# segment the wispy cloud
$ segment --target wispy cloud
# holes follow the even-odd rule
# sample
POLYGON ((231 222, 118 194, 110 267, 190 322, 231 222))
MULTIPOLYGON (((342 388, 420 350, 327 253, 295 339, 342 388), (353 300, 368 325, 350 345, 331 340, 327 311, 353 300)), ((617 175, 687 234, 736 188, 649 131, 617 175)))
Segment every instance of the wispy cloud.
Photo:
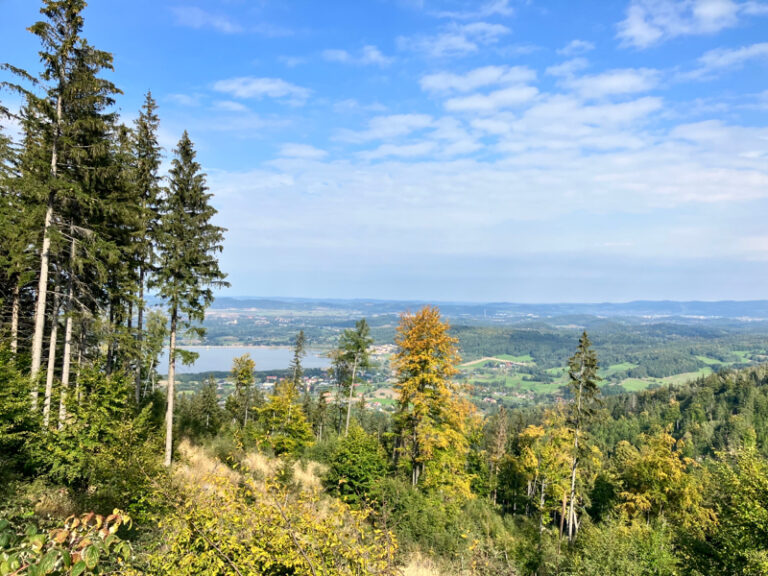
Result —
POLYGON ((295 85, 278 78, 238 77, 216 82, 213 87, 215 91, 228 94, 236 98, 249 99, 253 98, 260 99, 266 97, 285 100, 293 104, 303 104, 312 92, 308 89, 295 85))
POLYGON ((436 16, 442 18, 448 18, 460 20, 481 19, 493 16, 512 16, 514 13, 514 9, 510 4, 510 0, 492 0, 482 4, 474 10, 456 11, 439 11, 432 13, 436 16))
POLYGON ((568 57, 583 54, 593 50, 595 47, 594 43, 587 41, 578 39, 574 39, 557 52, 560 54, 568 57))
POLYGON ((174 15, 176 25, 196 29, 211 29, 226 34, 237 34, 248 33, 272 38, 289 36, 294 33, 289 29, 266 22, 260 22, 252 24, 245 24, 232 17, 218 13, 214 13, 195 6, 175 6, 170 9, 174 15))
POLYGON ((713 77, 720 73, 729 72, 740 69, 748 62, 754 60, 762 60, 768 63, 768 42, 763 42, 737 48, 720 48, 708 51, 698 59, 699 67, 684 76, 695 79, 708 79, 713 77))
POLYGON ((478 52, 482 46, 487 46, 497 43, 501 37, 510 33, 509 28, 500 24, 484 22, 475 22, 467 24, 457 24, 453 23, 445 27, 442 32, 432 36, 398 37, 397 42, 400 49, 412 51, 428 57, 437 58, 456 57, 478 52))
POLYGON ((660 79, 660 74, 657 70, 641 68, 643 69, 624 69, 610 70, 603 73, 578 77, 571 77, 564 81, 564 85, 575 91, 584 98, 597 99, 609 96, 632 94, 650 91, 657 87, 660 79))
POLYGON ((459 74, 444 72, 427 75, 421 78, 420 83, 422 89, 428 92, 437 93, 460 92, 467 92, 488 86, 504 84, 518 84, 531 82, 536 79, 536 72, 524 66, 511 67, 505 66, 486 66, 472 70, 465 74, 459 74))
POLYGON ((339 135, 340 140, 359 143, 375 140, 384 140, 408 135, 433 125, 433 120, 431 116, 423 114, 398 114, 396 115, 378 116, 369 120, 367 129, 362 131, 342 131, 339 135))
POLYGON ((532 100, 537 96, 538 91, 535 87, 529 86, 515 86, 493 91, 487 94, 474 94, 467 96, 448 99, 445 103, 445 109, 456 112, 489 112, 511 107, 519 106, 532 100))
POLYGON ((312 160, 320 160, 328 155, 327 151, 315 147, 310 145, 297 143, 286 143, 281 146, 279 155, 282 157, 303 159, 312 160))
POLYGON ((566 78, 572 77, 577 73, 589 67, 589 63, 587 59, 583 58, 574 58, 558 64, 547 67, 545 71, 548 75, 566 78))
POLYGON ((392 63, 393 59, 385 56, 376 46, 370 45, 366 45, 356 54, 340 49, 329 49, 323 51, 322 56, 326 61, 343 63, 347 64, 387 66, 392 63))
POLYGON ((623 45, 643 49, 679 36, 714 34, 724 29, 736 26, 744 16, 758 16, 768 14, 768 5, 756 1, 739 2, 735 0, 632 0, 628 8, 626 17, 618 26, 618 36, 623 45))
POLYGON ((197 29, 210 28, 226 34, 235 34, 244 32, 242 25, 224 15, 214 14, 197 7, 185 6, 178 6, 171 9, 175 17, 176 25, 197 29))

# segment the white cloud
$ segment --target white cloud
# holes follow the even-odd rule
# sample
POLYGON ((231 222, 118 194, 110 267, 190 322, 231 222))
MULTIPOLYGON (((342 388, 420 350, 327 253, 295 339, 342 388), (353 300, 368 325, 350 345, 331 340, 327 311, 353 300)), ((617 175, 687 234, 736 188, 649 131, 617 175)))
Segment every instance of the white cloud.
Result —
POLYGON ((279 56, 278 60, 286 66, 290 68, 294 68, 295 67, 303 64, 307 62, 307 59, 303 57, 293 56, 279 56))
POLYGON ((626 17, 619 25, 618 36, 624 45, 642 49, 676 37, 690 35, 714 34, 724 29, 738 25, 742 16, 755 16, 768 14, 768 5, 754 1, 740 2, 733 0, 631 0, 626 17))
POLYGON ((371 65, 386 66, 392 63, 392 59, 385 56, 381 52, 376 46, 370 45, 366 45, 361 49, 360 54, 356 56, 345 50, 337 49, 327 49, 322 52, 322 56, 326 61, 363 65, 371 65))
POLYGON ((738 48, 720 48, 709 51, 700 57, 698 61, 701 66, 686 76, 690 78, 708 78, 713 76, 716 72, 731 71, 739 69, 743 67, 745 63, 751 60, 762 59, 768 62, 768 42, 764 42, 738 48))
POLYGON ((241 33, 245 30, 240 24, 225 16, 213 14, 205 11, 197 7, 175 7, 171 9, 174 14, 177 25, 196 29, 211 28, 226 34, 234 34, 241 33))
POLYGON ((508 27, 498 24, 483 22, 476 22, 468 24, 452 24, 444 28, 443 32, 434 36, 398 37, 397 42, 400 49, 413 51, 428 57, 439 58, 462 56, 476 52, 483 46, 495 44, 503 36, 511 32, 508 27))
POLYGON ((168 100, 180 105, 185 106, 192 107, 200 105, 202 98, 202 94, 186 94, 178 93, 176 94, 170 94, 165 97, 168 100))
POLYGON ((564 81, 565 85, 578 93, 585 98, 595 99, 610 96, 631 94, 650 91, 658 85, 659 79, 659 72, 651 69, 616 69, 599 74, 570 78, 564 81))
POLYGON ((595 46, 594 43, 585 40, 575 39, 557 52, 560 54, 566 56, 573 56, 582 54, 594 50, 595 46))
POLYGON ((339 136, 340 140, 359 143, 375 140, 384 140, 408 135, 412 133, 432 126, 433 120, 431 116, 422 114, 401 114, 397 115, 379 116, 371 119, 366 130, 358 132, 350 131, 342 131, 339 136))
POLYGON ((506 108, 518 106, 534 99, 537 95, 538 91, 535 87, 527 86, 514 86, 494 91, 487 94, 474 94, 467 96, 448 99, 445 103, 445 108, 450 111, 471 112, 488 112, 506 108))
POLYGON ((435 12, 434 15, 441 18, 448 18, 462 20, 477 19, 481 19, 493 16, 512 16, 514 13, 514 8, 510 6, 510 0, 491 0, 479 6, 478 10, 462 11, 443 11, 435 12))
POLYGON ((536 72, 524 66, 509 67, 505 66, 487 66, 477 68, 463 75, 445 72, 427 75, 421 78, 420 83, 422 90, 435 93, 462 92, 468 92, 487 86, 503 84, 518 84, 531 82, 536 79, 536 72))
POLYGON ((234 97, 243 99, 268 97, 276 99, 285 99, 294 104, 302 104, 310 95, 310 90, 287 82, 281 79, 275 78, 237 77, 216 82, 213 87, 215 91, 228 94, 234 97))
POLYGON ((359 155, 364 159, 371 160, 379 159, 387 157, 412 158, 426 155, 434 151, 437 145, 434 142, 425 141, 412 144, 383 144, 374 150, 363 152, 359 155))
POLYGON ((319 149, 313 146, 299 143, 286 143, 281 146, 280 153, 281 157, 305 159, 310 160, 318 160, 327 156, 327 151, 319 149))
POLYGON ((241 103, 233 101, 219 101, 214 103, 214 107, 220 110, 231 112, 246 112, 250 109, 246 106, 241 103))
POLYGON ((584 58, 574 58, 556 65, 550 66, 546 69, 546 73, 553 76, 566 78, 574 76, 578 72, 588 67, 590 63, 584 58))

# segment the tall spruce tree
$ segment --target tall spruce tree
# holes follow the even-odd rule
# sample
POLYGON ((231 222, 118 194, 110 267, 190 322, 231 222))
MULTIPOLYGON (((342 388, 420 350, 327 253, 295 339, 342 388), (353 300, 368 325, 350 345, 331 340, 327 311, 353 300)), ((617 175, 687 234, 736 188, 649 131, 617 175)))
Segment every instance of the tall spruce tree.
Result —
POLYGON ((169 182, 158 232, 158 247, 160 255, 160 264, 152 283, 157 289, 158 293, 167 303, 170 321, 169 365, 168 370, 165 457, 164 462, 167 467, 172 464, 173 434, 173 418, 175 387, 175 367, 177 351, 177 337, 179 328, 184 328, 201 336, 205 333, 197 323, 204 321, 205 310, 214 300, 212 288, 228 286, 225 281, 226 275, 220 270, 216 254, 221 251, 225 229, 214 225, 211 221, 217 211, 209 203, 212 196, 208 191, 205 175, 195 158, 196 154, 188 134, 185 130, 176 149, 169 176, 169 182))
POLYGON ((290 368, 292 375, 292 381, 296 389, 299 390, 303 376, 302 358, 306 355, 306 337, 304 331, 300 330, 294 341, 294 354, 290 364, 290 368))
POLYGON ((334 357, 336 362, 342 362, 346 365, 346 369, 339 372, 347 376, 341 384, 345 389, 347 399, 344 435, 348 435, 350 424, 352 406, 356 381, 359 374, 370 366, 368 349, 374 341, 370 336, 370 328, 365 318, 357 321, 354 329, 345 330, 340 337, 338 348, 338 352, 334 357))
MULTIPOLYGON (((136 159, 135 176, 135 185, 138 191, 140 201, 139 214, 139 230, 136 238, 138 257, 137 331, 140 351, 142 351, 144 340, 144 312, 145 308, 144 291, 148 277, 152 271, 156 256, 156 237, 160 217, 161 193, 159 170, 162 157, 162 149, 158 142, 159 117, 156 112, 157 105, 150 92, 147 92, 140 114, 135 123, 135 155, 136 159)), ((142 371, 140 365, 136 375, 136 401, 140 400, 142 388, 142 371)))
MULTIPOLYGON (((112 69, 112 54, 92 48, 80 35, 83 25, 82 12, 86 5, 85 0, 45 0, 40 12, 46 17, 29 28, 40 40, 43 48, 40 54, 44 67, 41 78, 45 91, 42 97, 30 99, 28 126, 38 128, 42 135, 40 139, 50 167, 43 184, 46 208, 42 228, 42 239, 32 349, 31 378, 34 383, 40 370, 53 235, 54 213, 58 208, 62 211, 60 221, 68 222, 69 241, 74 244, 76 230, 92 231, 89 220, 75 222, 76 217, 92 216, 93 204, 106 190, 104 183, 109 161, 109 135, 116 116, 106 110, 114 104, 114 95, 120 92, 110 82, 98 76, 104 69, 112 69)), ((32 385, 32 409, 37 408, 37 386, 32 385)), ((73 274, 74 262, 69 259, 69 274, 73 274)), ((69 249, 70 258, 75 250, 69 249)))
POLYGON ((596 353, 591 347, 591 343, 585 330, 581 337, 575 354, 570 358, 568 367, 569 387, 571 398, 569 409, 569 425, 573 432, 573 449, 571 467, 570 490, 570 496, 567 519, 569 541, 573 541, 578 530, 577 503, 577 479, 580 453, 584 446, 580 444, 580 438, 587 422, 599 401, 600 388, 598 384, 601 379, 597 374, 598 368, 598 361, 596 353))

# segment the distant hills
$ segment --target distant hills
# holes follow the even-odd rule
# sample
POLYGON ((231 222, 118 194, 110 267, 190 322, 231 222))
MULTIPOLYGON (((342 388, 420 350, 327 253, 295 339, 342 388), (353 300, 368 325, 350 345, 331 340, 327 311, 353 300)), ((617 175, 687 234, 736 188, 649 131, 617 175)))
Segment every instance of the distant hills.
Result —
POLYGON ((293 298, 229 297, 218 297, 213 305, 212 309, 253 309, 304 312, 312 310, 322 310, 344 312, 356 312, 367 316, 381 314, 398 314, 406 310, 414 310, 426 304, 437 304, 446 317, 482 317, 492 319, 531 317, 557 317, 582 315, 612 317, 642 317, 655 318, 666 317, 713 318, 755 320, 768 319, 768 300, 742 301, 637 301, 622 303, 545 303, 539 304, 498 302, 494 303, 397 301, 366 299, 315 299, 293 298))

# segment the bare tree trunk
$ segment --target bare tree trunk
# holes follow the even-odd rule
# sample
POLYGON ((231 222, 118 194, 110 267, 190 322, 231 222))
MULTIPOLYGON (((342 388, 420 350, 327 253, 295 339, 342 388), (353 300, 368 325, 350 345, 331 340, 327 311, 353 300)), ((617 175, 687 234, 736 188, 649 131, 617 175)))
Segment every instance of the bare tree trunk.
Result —
MULTIPOLYGON (((47 206, 45 215, 43 233, 43 240, 41 248, 41 261, 35 314, 34 319, 34 328, 32 346, 32 357, 30 375, 32 381, 31 400, 33 412, 37 410, 38 402, 38 391, 37 380, 41 367, 45 320, 45 316, 51 240, 50 233, 50 228, 52 224, 55 194, 55 190, 50 190, 48 197, 47 206)), ((62 107, 61 86, 63 82, 60 79, 56 110, 56 125, 53 137, 51 159, 51 177, 56 180, 58 173, 58 142, 62 117, 62 107)))
POLYGON ((352 402, 354 389, 354 385, 356 376, 356 372, 358 361, 358 357, 359 356, 355 355, 355 359, 353 365, 352 377, 351 379, 347 405, 347 409, 345 431, 345 435, 347 437, 350 423, 352 402))
POLYGON ((14 287, 13 294, 11 324, 11 341, 10 345, 12 354, 16 356, 18 352, 18 331, 20 307, 20 287, 17 279, 14 287))
POLYGON ((144 292, 145 271, 143 266, 139 266, 139 288, 138 301, 137 322, 138 348, 140 361, 137 363, 136 374, 136 384, 135 397, 137 405, 141 401, 142 391, 141 369, 143 357, 143 322, 144 302, 143 298, 144 292))
MULTIPOLYGON (((73 301, 74 297, 73 278, 74 262, 76 255, 76 246, 74 236, 71 240, 70 255, 70 273, 68 281, 66 301, 65 307, 66 311, 65 332, 63 354, 63 360, 58 421, 58 430, 62 429, 66 419, 66 404, 68 391, 70 380, 70 373, 72 346, 73 316, 73 301)), ((72 233, 72 226, 70 222, 70 233, 72 233)))
POLYGON ((173 439, 174 393, 175 395, 175 360, 177 311, 174 306, 171 316, 170 334, 169 361, 167 393, 166 432, 164 465, 170 468, 172 461, 173 439))
POLYGON ((577 404, 577 412, 574 433, 574 453, 572 458, 571 475, 570 497, 568 517, 568 530, 569 542, 572 542, 576 535, 577 527, 577 520, 575 507, 576 493, 575 488, 578 463, 579 437, 581 417, 582 385, 580 381, 579 386, 577 404))
POLYGON ((47 430, 50 420, 50 413, 55 366, 58 328, 59 298, 59 294, 55 292, 53 305, 49 349, 45 391, 43 411, 43 427, 47 430))

